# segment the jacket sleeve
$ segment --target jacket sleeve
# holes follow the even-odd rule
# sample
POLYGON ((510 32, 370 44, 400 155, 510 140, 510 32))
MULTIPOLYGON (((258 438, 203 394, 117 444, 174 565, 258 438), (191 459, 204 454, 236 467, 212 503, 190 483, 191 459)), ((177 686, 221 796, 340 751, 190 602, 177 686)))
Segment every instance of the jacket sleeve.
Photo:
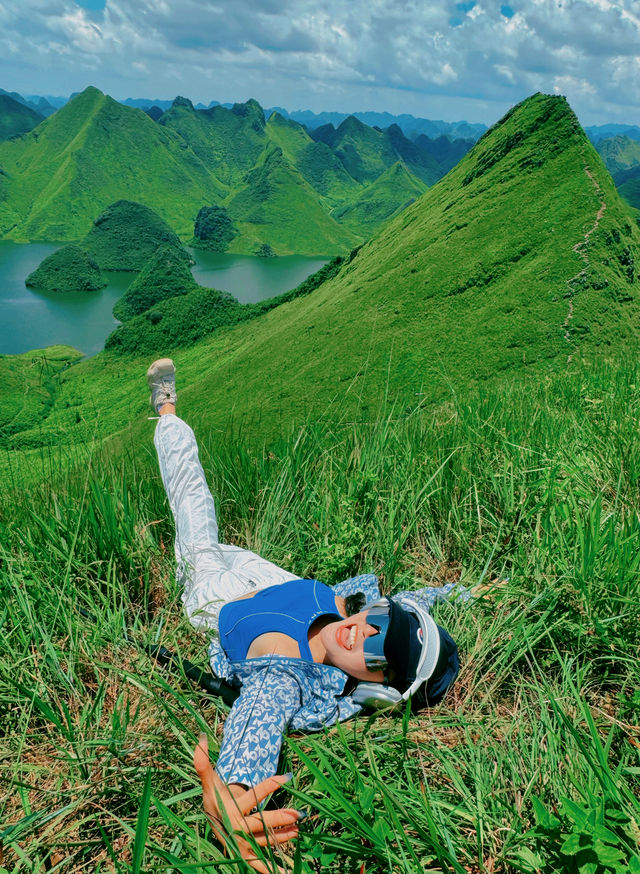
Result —
POLYGON ((426 587, 413 591, 404 591, 397 594, 411 597, 427 610, 431 610, 434 604, 439 601, 454 601, 467 602, 472 598, 472 594, 469 589, 455 582, 438 587, 426 587))
POLYGON ((302 701, 300 684, 296 677, 284 667, 269 665, 255 669, 243 684, 241 694, 235 702, 225 723, 222 743, 216 767, 218 774, 225 783, 237 783, 253 787, 266 778, 276 774, 284 734, 296 711, 301 707, 302 701))

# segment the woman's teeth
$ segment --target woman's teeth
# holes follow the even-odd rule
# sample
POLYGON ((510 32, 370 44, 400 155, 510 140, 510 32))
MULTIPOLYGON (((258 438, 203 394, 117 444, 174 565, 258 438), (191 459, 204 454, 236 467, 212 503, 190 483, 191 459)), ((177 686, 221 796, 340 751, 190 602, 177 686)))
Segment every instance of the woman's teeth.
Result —
POLYGON ((347 647, 350 651, 354 646, 357 634, 357 627, 355 625, 351 627, 349 635, 347 642, 347 647))

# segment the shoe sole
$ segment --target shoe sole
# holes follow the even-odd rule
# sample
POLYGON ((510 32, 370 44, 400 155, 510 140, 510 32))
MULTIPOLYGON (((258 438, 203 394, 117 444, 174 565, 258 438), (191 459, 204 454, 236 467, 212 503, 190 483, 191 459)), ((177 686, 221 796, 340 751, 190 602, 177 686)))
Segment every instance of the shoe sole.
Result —
POLYGON ((153 384, 157 378, 170 374, 175 374, 175 368, 173 360, 168 358, 163 358, 155 361, 151 364, 147 372, 147 381, 151 390, 153 388, 153 384))

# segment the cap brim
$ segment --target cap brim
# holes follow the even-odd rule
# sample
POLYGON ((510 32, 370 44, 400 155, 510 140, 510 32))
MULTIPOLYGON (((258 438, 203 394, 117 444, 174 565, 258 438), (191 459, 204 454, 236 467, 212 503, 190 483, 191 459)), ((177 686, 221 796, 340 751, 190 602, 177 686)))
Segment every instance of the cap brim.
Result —
POLYGON ((409 597, 404 597, 398 602, 404 607, 409 610, 415 615, 419 622, 426 642, 423 646, 423 651, 416 672, 415 679, 402 695, 403 700, 408 699, 419 687, 431 677, 436 668, 440 652, 440 637, 436 623, 427 611, 409 597))

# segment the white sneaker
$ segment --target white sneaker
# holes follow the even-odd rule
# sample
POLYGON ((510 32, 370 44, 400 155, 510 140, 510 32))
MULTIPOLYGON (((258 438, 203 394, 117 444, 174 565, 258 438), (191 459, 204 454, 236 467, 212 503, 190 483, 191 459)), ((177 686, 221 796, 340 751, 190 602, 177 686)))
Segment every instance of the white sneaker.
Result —
POLYGON ((175 405, 177 402, 177 395, 175 385, 175 367, 173 361, 168 358, 162 358, 157 360, 152 363, 147 372, 147 381, 151 392, 150 403, 155 412, 158 413, 161 407, 169 403, 175 405))

